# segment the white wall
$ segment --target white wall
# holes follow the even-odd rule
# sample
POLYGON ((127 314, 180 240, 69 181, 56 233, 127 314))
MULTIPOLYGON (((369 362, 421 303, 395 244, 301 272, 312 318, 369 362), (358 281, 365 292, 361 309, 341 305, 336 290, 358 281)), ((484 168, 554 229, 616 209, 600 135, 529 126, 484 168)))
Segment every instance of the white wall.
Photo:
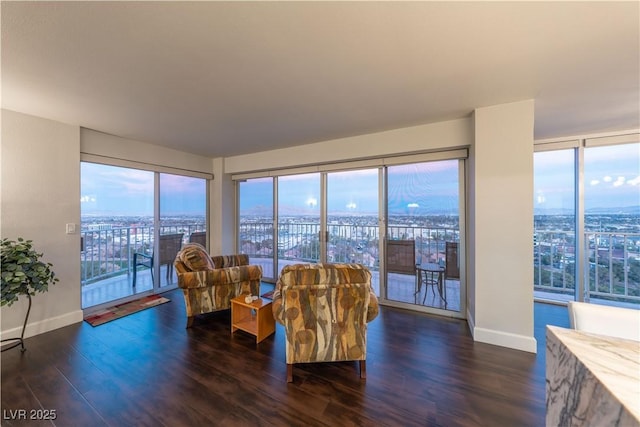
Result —
POLYGON ((470 146, 472 139, 472 123, 470 119, 461 119, 431 124, 411 127, 364 135, 333 140, 300 146, 225 158, 224 171, 229 174, 319 164, 378 157, 397 154, 407 154, 432 150, 440 150, 444 148, 456 148, 470 146))
MULTIPOLYGON (((29 334, 39 333, 81 320, 80 301, 79 235, 66 235, 64 225, 69 222, 80 223, 80 152, 140 161, 216 174, 210 186, 211 252, 230 253, 234 252, 235 218, 235 190, 229 174, 244 172, 359 159, 467 146, 471 146, 471 157, 469 161, 467 269, 469 278, 468 307, 469 322, 476 340, 535 352, 533 333, 532 247, 533 137, 533 101, 517 103, 478 109, 473 118, 438 123, 223 159, 208 159, 148 144, 3 110, 2 115, 2 236, 12 237, 22 234, 35 240, 53 264, 61 282, 47 294, 36 296, 29 334)), ((2 332, 14 331, 21 323, 20 303, 2 310, 2 332)))
MULTIPOLYGON (((54 265, 54 271, 60 281, 46 293, 35 295, 26 336, 30 336, 82 321, 80 275, 80 234, 67 235, 65 225, 74 222, 80 230, 80 163, 81 153, 127 160, 157 166, 209 174, 213 173, 212 159, 99 132, 2 109, 1 182, 1 217, 0 229, 2 237, 15 238, 19 236, 34 240, 35 248, 44 254, 44 259, 54 265)), ((1 324, 2 338, 19 336, 26 309, 26 300, 22 297, 18 302, 1 310, 1 324)), ((214 218, 219 214, 212 208, 214 218)))
POLYGON ((533 100, 478 109, 473 117, 334 140, 301 146, 225 158, 224 172, 230 174, 362 159, 470 146, 467 181, 467 272, 468 276, 467 315, 470 328, 475 340, 533 352, 537 351, 533 332, 532 240, 533 230, 533 100))
MULTIPOLYGON (((80 218, 80 132, 78 127, 2 109, 1 180, 1 234, 3 238, 15 239, 19 237, 33 240, 36 251, 44 253, 43 260, 53 263, 53 270, 60 281, 46 292, 33 296, 33 305, 25 336, 30 336, 82 321, 80 285, 80 234, 66 234, 66 223, 76 223, 79 230, 80 218)), ((2 339, 19 336, 27 305, 27 299, 23 297, 10 307, 1 307, 2 339)))
POLYGON ((81 153, 95 155, 115 159, 122 159, 149 165, 153 167, 161 166, 184 170, 212 174, 211 158, 209 158, 135 140, 125 138, 84 128, 80 128, 81 153))
POLYGON ((468 191, 470 195, 469 212, 470 224, 468 231, 470 245, 468 268, 468 281, 470 300, 468 316, 475 340, 536 353, 536 341, 533 337, 533 265, 533 149, 534 101, 525 101, 477 109, 474 114, 475 136, 473 150, 473 164, 468 191))

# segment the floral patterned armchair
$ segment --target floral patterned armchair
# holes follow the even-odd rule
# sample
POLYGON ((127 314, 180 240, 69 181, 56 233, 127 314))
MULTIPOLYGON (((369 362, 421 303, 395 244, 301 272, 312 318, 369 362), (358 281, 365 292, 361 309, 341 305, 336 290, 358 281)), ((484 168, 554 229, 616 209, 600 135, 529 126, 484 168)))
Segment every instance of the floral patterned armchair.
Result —
POLYGON ((230 308, 230 301, 238 295, 259 295, 260 283, 262 276, 262 268, 257 265, 249 265, 249 259, 247 254, 219 256, 210 257, 203 246, 195 242, 184 245, 176 257, 174 264, 178 279, 178 286, 183 289, 187 318, 187 328, 191 327, 195 315, 222 310, 230 308))
POLYGON ((379 308, 377 298, 371 286, 371 272, 361 264, 297 264, 285 266, 282 270, 274 291, 272 307, 275 319, 284 326, 286 337, 287 382, 293 382, 293 363, 300 363, 359 360, 360 364, 360 378, 366 378, 366 347, 367 323, 373 320, 378 314, 379 308))

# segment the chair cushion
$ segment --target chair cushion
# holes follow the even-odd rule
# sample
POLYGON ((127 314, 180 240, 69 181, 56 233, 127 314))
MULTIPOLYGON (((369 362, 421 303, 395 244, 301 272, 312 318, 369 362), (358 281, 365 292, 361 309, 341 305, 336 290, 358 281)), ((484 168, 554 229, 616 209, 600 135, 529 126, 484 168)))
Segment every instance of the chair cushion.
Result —
POLYGON ((203 271, 215 269, 215 266, 211 258, 204 247, 196 243, 189 243, 184 246, 178 256, 180 260, 185 266, 187 268, 192 271, 203 271))

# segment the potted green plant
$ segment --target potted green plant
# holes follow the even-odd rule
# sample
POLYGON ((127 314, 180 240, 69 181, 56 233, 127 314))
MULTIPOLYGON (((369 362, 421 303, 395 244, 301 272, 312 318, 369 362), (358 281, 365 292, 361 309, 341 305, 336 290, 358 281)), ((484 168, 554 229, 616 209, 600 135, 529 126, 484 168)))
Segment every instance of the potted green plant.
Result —
POLYGON ((20 338, 3 339, 2 342, 9 341, 16 341, 11 345, 4 347, 2 351, 21 345, 21 350, 25 352, 24 341, 24 334, 31 307, 31 297, 38 293, 47 291, 49 285, 53 285, 59 281, 52 269, 52 264, 41 260, 43 254, 36 251, 33 247, 33 242, 19 237, 17 241, 4 238, 1 242, 1 281, 0 306, 10 306, 23 295, 27 296, 29 303, 20 338))

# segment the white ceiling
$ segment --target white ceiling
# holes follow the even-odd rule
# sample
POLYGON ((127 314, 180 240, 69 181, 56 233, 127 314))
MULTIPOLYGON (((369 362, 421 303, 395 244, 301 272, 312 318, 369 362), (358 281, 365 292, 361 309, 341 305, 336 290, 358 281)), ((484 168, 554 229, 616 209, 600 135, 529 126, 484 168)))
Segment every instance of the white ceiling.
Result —
POLYGON ((536 139, 640 127, 640 2, 151 2, 2 2, 2 107, 147 142, 214 157, 233 155, 303 144, 468 116, 474 108, 535 98, 535 135, 536 139))

